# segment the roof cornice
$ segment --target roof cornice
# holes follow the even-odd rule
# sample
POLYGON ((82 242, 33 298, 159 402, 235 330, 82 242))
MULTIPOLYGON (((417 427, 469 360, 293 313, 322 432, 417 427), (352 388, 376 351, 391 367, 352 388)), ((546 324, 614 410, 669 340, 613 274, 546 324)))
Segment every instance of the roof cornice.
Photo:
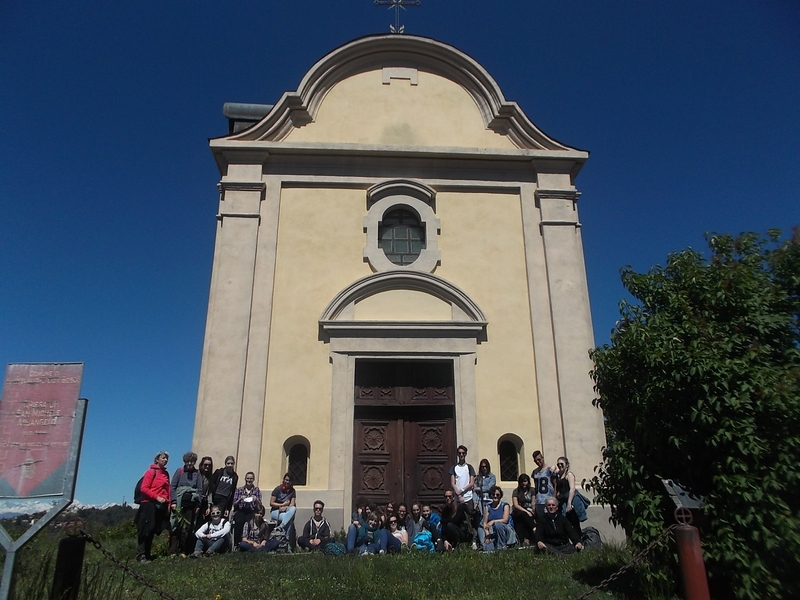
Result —
POLYGON ((476 103, 487 128, 499 134, 506 135, 521 149, 573 152, 582 152, 563 144, 548 136, 532 123, 517 104, 506 100, 496 82, 482 66, 469 56, 451 46, 429 38, 406 35, 378 35, 356 39, 336 49, 317 62, 307 73, 295 91, 285 93, 264 118, 251 128, 211 142, 226 140, 241 142, 280 142, 295 128, 301 127, 315 120, 320 105, 326 94, 336 83, 355 74, 389 66, 412 67, 448 78, 462 86, 476 103))

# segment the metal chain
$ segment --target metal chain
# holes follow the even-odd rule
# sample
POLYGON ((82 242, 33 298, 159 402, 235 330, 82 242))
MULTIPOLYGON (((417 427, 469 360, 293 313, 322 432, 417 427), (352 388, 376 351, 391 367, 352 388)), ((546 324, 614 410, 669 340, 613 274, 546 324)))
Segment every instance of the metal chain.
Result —
POLYGON ((663 541, 679 524, 672 524, 644 549, 635 556, 631 561, 616 572, 600 583, 581 595, 575 600, 584 600, 597 591, 605 587, 618 578, 632 567, 639 561, 645 557, 652 549, 663 541))
POLYGON ((107 558, 140 583, 148 588, 165 600, 177 600, 173 596, 151 583, 142 576, 120 560, 103 547, 100 542, 96 540, 89 534, 85 530, 81 529, 79 534, 88 541, 107 558))

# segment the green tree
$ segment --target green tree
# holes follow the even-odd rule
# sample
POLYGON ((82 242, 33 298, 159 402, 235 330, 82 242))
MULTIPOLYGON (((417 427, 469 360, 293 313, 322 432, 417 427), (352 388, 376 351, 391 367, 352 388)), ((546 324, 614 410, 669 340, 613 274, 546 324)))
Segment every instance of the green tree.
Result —
MULTIPOLYGON (((711 582, 719 597, 758 598, 800 598, 800 350, 800 233, 796 229, 790 239, 781 241, 779 231, 772 230, 766 239, 756 234, 708 235, 709 256, 689 249, 669 255, 666 267, 656 266, 643 275, 628 267, 622 270, 622 283, 637 302, 620 302, 621 317, 611 335, 611 343, 593 350, 596 403, 605 413, 608 444, 591 483, 600 503, 611 506, 612 520, 623 527, 634 546, 646 545, 672 521, 673 506, 666 496, 660 478, 674 479, 705 497, 702 545, 711 582)), ((674 570, 673 551, 663 549, 655 561, 674 570)))

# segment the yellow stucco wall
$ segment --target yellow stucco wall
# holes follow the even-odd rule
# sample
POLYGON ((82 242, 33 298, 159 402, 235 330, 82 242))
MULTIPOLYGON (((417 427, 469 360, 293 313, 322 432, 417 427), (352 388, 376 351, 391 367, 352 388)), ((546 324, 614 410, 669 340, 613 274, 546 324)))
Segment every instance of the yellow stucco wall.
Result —
MULTIPOLYGON (((280 481, 282 466, 279 461, 284 440, 293 435, 302 435, 312 442, 308 487, 326 488, 330 431, 331 368, 328 359, 329 346, 318 339, 318 319, 324 307, 343 288, 371 271, 361 258, 366 238, 361 225, 365 210, 364 190, 288 189, 283 191, 280 212, 272 325, 267 382, 267 403, 259 481, 280 481)), ((505 433, 514 433, 531 445, 538 445, 539 426, 519 198, 515 195, 464 193, 440 193, 437 197, 437 213, 443 226, 439 241, 443 261, 436 274, 458 285, 482 307, 489 321, 488 340, 479 346, 476 380, 479 446, 472 455, 476 464, 482 456, 496 464, 496 440, 505 433)), ((396 319, 442 320, 450 318, 448 305, 420 292, 391 291, 379 294, 356 306, 356 319, 380 319, 394 313, 396 319)))
POLYGON ((514 144, 506 137, 487 130, 476 104, 469 94, 457 84, 440 76, 424 72, 418 72, 418 85, 412 85, 408 80, 392 80, 390 84, 382 84, 382 69, 354 75, 336 84, 323 99, 314 122, 294 130, 287 136, 286 141, 301 142, 355 143, 412 146, 476 147, 491 148, 515 148, 514 144))
POLYGON ((354 304, 354 319, 368 321, 392 320, 397 321, 452 321, 452 309, 451 305, 427 293, 411 290, 389 290, 372 296, 354 304))
POLYGON ((308 487, 327 488, 330 439, 331 367, 328 359, 329 347, 318 340, 318 321, 321 313, 336 293, 353 281, 371 272, 362 259, 364 236, 361 225, 365 208, 365 199, 363 190, 285 189, 282 193, 279 220, 272 323, 268 365, 260 482, 280 482, 283 441, 293 435, 304 435, 311 443, 308 487))
POLYGON ((520 202, 518 195, 467 193, 438 193, 437 198, 437 216, 441 219, 442 227, 439 243, 443 258, 436 274, 455 283, 470 295, 485 312, 488 322, 488 340, 478 346, 478 361, 476 367, 476 386, 479 446, 477 453, 469 452, 475 465, 481 458, 488 457, 497 474, 497 439, 505 433, 514 433, 526 442, 520 466, 521 473, 529 466, 525 459, 540 442, 540 424, 538 410, 520 202))
MULTIPOLYGON (((327 489, 330 440, 331 366, 328 359, 329 347, 318 339, 318 319, 323 309, 340 290, 371 271, 361 256, 366 238, 362 223, 367 209, 364 189, 311 189, 283 189, 281 197, 268 364, 260 482, 280 482, 282 447, 288 437, 301 434, 311 442, 308 488, 327 489)), ((443 260, 435 273, 459 286, 478 303, 489 319, 488 340, 477 347, 476 383, 479 447, 469 453, 474 463, 487 456, 498 472, 496 446, 499 436, 511 432, 526 441, 520 471, 531 470, 524 457, 539 443, 539 426, 520 203, 519 195, 509 194, 439 192, 436 211, 442 226, 439 242, 443 260)), ((335 85, 322 102, 315 122, 293 131, 286 141, 506 148, 515 147, 508 139, 486 129, 474 101, 460 86, 439 76, 420 72, 417 87, 404 80, 383 85, 381 70, 355 75, 335 85)), ((449 306, 421 292, 391 291, 365 300, 355 306, 355 319, 376 320, 395 314, 395 319, 443 320, 451 318, 449 306)))

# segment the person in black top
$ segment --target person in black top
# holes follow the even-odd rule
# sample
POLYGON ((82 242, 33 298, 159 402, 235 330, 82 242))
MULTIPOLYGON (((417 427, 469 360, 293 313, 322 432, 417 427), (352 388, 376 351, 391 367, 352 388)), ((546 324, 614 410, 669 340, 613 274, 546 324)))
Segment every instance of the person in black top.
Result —
POLYGON ((451 550, 462 543, 468 543, 472 541, 474 533, 472 528, 470 515, 466 509, 466 502, 455 503, 455 496, 453 491, 447 491, 445 494, 445 505, 442 510, 441 521, 441 535, 443 540, 443 550, 451 550))
POLYGON ((209 490, 209 494, 211 498, 211 505, 219 507, 223 512, 223 518, 228 518, 233 502, 233 497, 238 485, 238 474, 234 471, 235 461, 234 456, 228 456, 225 460, 225 467, 217 470, 212 474, 209 490))
POLYGON ((568 520, 560 513, 558 500, 553 497, 548 497, 545 503, 545 515, 542 521, 538 523, 534 535, 537 548, 559 554, 570 554, 583 549, 579 535, 570 524, 568 520))

